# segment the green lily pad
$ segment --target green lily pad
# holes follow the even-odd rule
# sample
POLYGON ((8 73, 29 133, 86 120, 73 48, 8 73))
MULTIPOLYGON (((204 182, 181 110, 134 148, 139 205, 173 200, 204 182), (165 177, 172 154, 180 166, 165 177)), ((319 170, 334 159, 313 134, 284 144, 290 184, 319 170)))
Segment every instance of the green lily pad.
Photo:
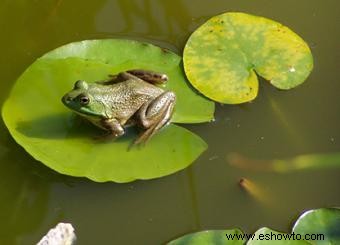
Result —
POLYGON ((224 230, 212 230, 204 231, 188 234, 170 242, 169 245, 188 245, 192 244, 197 245, 214 244, 245 244, 245 241, 248 240, 247 245, 269 245, 273 244, 280 245, 305 245, 318 244, 326 245, 340 244, 340 208, 322 208, 315 210, 311 210, 301 215, 295 224, 292 231, 290 234, 278 232, 267 227, 261 228, 253 234, 244 234, 240 229, 224 230))
POLYGON ((313 238, 313 244, 323 245, 340 244, 340 208, 320 208, 322 209, 311 210, 306 212, 299 217, 295 224, 293 228, 293 232, 299 234, 308 235, 311 240, 313 238), (310 236, 315 236, 311 238, 310 236))
POLYGON ((254 235, 254 238, 248 241, 247 245, 272 245, 270 244, 277 245, 309 245, 312 244, 304 240, 300 236, 296 236, 296 234, 293 234, 281 233, 271 229, 265 227, 256 231, 254 235))
POLYGON ((209 244, 218 245, 243 245, 245 240, 243 238, 244 234, 238 229, 233 229, 231 230, 210 230, 193 233, 185 235, 179 238, 168 243, 168 245, 205 245, 209 244), (236 238, 239 237, 239 239, 236 238))
POLYGON ((223 103, 236 104, 253 100, 258 94, 258 80, 256 73, 263 77, 276 87, 280 89, 291 89, 304 82, 313 68, 313 60, 311 52, 307 44, 296 34, 288 28, 277 22, 264 18, 242 13, 224 13, 210 19, 196 30, 189 39, 184 50, 184 66, 187 77, 194 87, 207 97, 223 103))
MULTIPOLYGON (((164 73, 168 75, 169 81, 164 88, 169 90, 173 90, 176 94, 176 106, 172 121, 180 123, 199 123, 213 120, 214 116, 214 103, 208 100, 195 92, 189 85, 182 70, 182 58, 166 49, 162 49, 151 44, 137 42, 137 41, 117 39, 108 39, 104 40, 87 40, 79 42, 71 43, 53 50, 39 59, 61 59, 73 57, 100 62, 115 68, 111 71, 114 73, 131 69, 142 69, 151 70, 164 73)), ((101 74, 105 76, 109 74, 101 74)))
MULTIPOLYGON (((157 134, 144 146, 136 147, 130 147, 137 134, 132 127, 126 135, 115 141, 101 141, 93 138, 102 135, 103 131, 76 116, 61 103, 61 96, 72 88, 75 81, 81 79, 92 81, 106 79, 108 74, 113 74, 123 69, 129 69, 134 67, 151 68, 162 67, 159 63, 163 62, 165 72, 169 72, 170 79, 174 77, 169 83, 176 83, 172 89, 183 89, 182 94, 186 96, 186 100, 179 100, 176 106, 176 121, 187 122, 194 122, 210 120, 212 109, 210 103, 200 97, 189 88, 181 74, 179 65, 175 66, 175 55, 166 53, 170 58, 170 62, 160 53, 158 59, 154 56, 150 57, 149 64, 144 67, 138 66, 143 63, 132 60, 119 65, 99 60, 65 55, 64 59, 60 52, 58 58, 53 58, 47 55, 33 63, 17 81, 3 107, 2 114, 5 124, 16 141, 29 153, 35 158, 51 168, 61 173, 73 176, 83 176, 99 182, 109 181, 122 182, 128 182, 137 179, 149 179, 164 176, 180 170, 191 164, 207 147, 206 143, 200 138, 184 128, 174 125, 170 125, 157 134), (191 111, 186 114, 190 105, 191 111), (201 110, 206 110, 203 114, 201 110), (196 109, 199 113, 195 114, 196 109)), ((140 51, 143 61, 150 50, 157 49, 155 46, 134 43, 130 48, 138 50, 145 49, 145 55, 140 51)), ((97 55, 100 56, 100 52, 105 52, 104 57, 109 50, 101 50, 98 45, 97 55)), ((121 49, 122 55, 127 60, 128 55, 121 49)), ((117 52, 112 44, 113 53, 117 52)))

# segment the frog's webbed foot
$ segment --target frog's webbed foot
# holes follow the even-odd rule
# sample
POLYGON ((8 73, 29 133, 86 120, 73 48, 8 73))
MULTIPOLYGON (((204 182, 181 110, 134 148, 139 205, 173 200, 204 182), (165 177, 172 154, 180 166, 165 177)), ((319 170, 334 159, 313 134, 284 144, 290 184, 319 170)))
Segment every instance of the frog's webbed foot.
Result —
POLYGON ((107 133, 103 135, 96 138, 98 140, 113 140, 121 136, 125 133, 124 129, 121 125, 116 119, 112 118, 113 119, 102 119, 100 122, 101 127, 105 129, 106 129, 107 133))
POLYGON ((142 127, 146 129, 135 141, 134 144, 139 144, 144 143, 158 131, 170 121, 172 115, 176 97, 174 93, 169 91, 163 93, 155 99, 151 100, 146 103, 139 109, 138 114, 140 121, 142 127))
POLYGON ((95 136, 94 135, 93 140, 97 142, 102 142, 111 141, 117 139, 117 137, 109 131, 106 131, 106 132, 100 135, 95 136))

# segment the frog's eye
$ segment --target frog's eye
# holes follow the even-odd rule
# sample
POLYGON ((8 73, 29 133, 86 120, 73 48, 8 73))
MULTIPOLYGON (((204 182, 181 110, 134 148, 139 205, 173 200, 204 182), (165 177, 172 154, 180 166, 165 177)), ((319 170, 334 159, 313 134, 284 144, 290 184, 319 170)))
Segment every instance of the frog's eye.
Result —
POLYGON ((84 106, 89 104, 90 100, 87 96, 81 96, 79 99, 79 100, 82 106, 83 104, 84 106))

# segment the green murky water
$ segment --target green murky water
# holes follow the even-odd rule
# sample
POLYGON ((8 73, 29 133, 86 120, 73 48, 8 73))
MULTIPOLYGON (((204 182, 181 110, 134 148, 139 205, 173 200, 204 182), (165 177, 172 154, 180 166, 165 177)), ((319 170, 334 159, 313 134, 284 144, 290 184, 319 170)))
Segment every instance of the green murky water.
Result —
POLYGON ((160 1, 152 0, 101 0, 84 2, 79 0, 70 1, 54 0, 39 1, 19 0, 14 1, 4 0, 0 2, 1 60, 0 104, 4 101, 16 78, 38 57, 49 50, 69 42, 85 39, 121 37, 149 41, 180 53, 190 33, 211 16, 226 11, 242 11, 271 18, 287 25, 297 32, 310 44, 315 60, 315 69, 306 83, 294 90, 287 92, 278 91, 262 80, 259 97, 252 103, 238 106, 218 106, 215 123, 187 126, 209 142, 209 149, 188 169, 161 179, 123 184, 108 183, 102 184, 93 183, 84 179, 67 177, 55 173, 33 159, 13 141, 2 122, 0 128, 0 244, 34 244, 49 228, 62 221, 74 223, 78 236, 78 244, 160 244, 185 233, 205 229, 219 229, 239 227, 246 232, 252 232, 262 226, 269 226, 274 229, 288 231, 291 223, 302 211, 313 208, 331 206, 340 206, 340 170, 302 171, 288 174, 243 170, 230 166, 227 157, 233 151, 254 159, 284 158, 307 153, 323 153, 340 151, 340 113, 338 72, 339 66, 339 23, 338 12, 340 2, 336 0, 305 0, 297 1, 245 0, 235 1, 215 0, 205 1, 173 0, 160 1), (259 200, 242 191, 236 183, 242 177, 247 177, 259 186, 266 198, 259 200))

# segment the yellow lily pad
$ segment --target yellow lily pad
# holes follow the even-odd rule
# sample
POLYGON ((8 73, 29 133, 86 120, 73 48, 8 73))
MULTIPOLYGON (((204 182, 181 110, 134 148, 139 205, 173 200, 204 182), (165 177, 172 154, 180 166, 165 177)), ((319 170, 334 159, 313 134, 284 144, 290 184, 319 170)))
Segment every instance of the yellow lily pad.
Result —
POLYGON ((216 101, 229 104, 235 104, 247 102, 252 100, 258 95, 258 79, 256 73, 266 79, 274 86, 280 89, 291 89, 304 82, 313 68, 313 60, 311 52, 304 40, 286 26, 269 19, 242 13, 236 13, 230 12, 213 17, 197 29, 190 37, 184 49, 184 66, 187 77, 194 87, 204 95, 216 101))

